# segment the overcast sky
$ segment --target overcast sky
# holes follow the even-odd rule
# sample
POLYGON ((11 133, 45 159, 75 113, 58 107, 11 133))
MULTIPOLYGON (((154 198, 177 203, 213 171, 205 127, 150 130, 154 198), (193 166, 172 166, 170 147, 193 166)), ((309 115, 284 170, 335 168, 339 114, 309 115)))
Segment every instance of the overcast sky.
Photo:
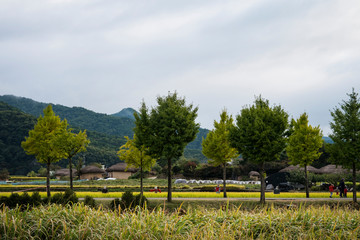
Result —
POLYGON ((360 92, 360 4, 358 0, 340 1, 331 0, 317 1, 278 0, 220 1, 178 1, 60 0, 29 1, 23 0, 0 0, 0 95, 10 94, 29 98, 42 102, 82 107, 101 113, 113 114, 128 106, 138 110, 143 99, 148 106, 156 106, 156 96, 164 96, 175 91, 199 108, 197 121, 205 128, 212 129, 214 120, 218 120, 220 112, 224 107, 235 117, 244 106, 253 104, 254 97, 260 95, 269 100, 271 105, 281 105, 291 117, 298 118, 303 111, 308 113, 310 122, 313 126, 320 125, 325 136, 329 134, 330 110, 346 99, 354 86, 356 92, 360 92))

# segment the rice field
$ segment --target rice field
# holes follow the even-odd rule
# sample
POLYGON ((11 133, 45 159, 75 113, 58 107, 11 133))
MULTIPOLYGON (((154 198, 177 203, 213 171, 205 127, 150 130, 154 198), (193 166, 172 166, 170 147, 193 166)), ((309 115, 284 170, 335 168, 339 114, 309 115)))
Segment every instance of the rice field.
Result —
POLYGON ((236 209, 224 208, 226 209, 189 208, 185 210, 179 209, 170 212, 161 208, 157 208, 153 210, 141 209, 126 212, 105 210, 101 208, 92 209, 82 204, 77 204, 72 206, 46 205, 24 211, 17 209, 10 210, 6 208, 0 209, 0 239, 7 239, 180 239, 223 239, 227 240, 234 239, 360 239, 360 215, 358 210, 339 208, 331 208, 327 206, 319 207, 309 207, 305 208, 301 206, 295 209, 278 208, 268 207, 254 209, 250 211, 244 210, 240 207, 236 209))
MULTIPOLYGON (((223 193, 218 194, 214 192, 172 192, 172 197, 175 198, 223 198, 223 193)), ((90 196, 94 198, 121 198, 123 192, 110 192, 106 193, 98 192, 84 192, 76 192, 76 196, 80 198, 84 198, 86 196, 90 196)), ((306 194, 302 192, 283 192, 279 194, 275 194, 272 192, 266 192, 265 194, 266 198, 286 198, 291 199, 302 198, 306 198, 306 194)), ((260 198, 260 192, 227 192, 228 198, 260 198)), ((153 198, 167 198, 167 192, 158 193, 150 192, 144 192, 144 196, 150 199, 153 198)), ((310 194, 310 198, 329 198, 329 192, 314 192, 310 194)), ((0 196, 10 196, 11 192, 0 192, 0 196)), ((40 192, 41 197, 46 197, 46 192, 40 192)), ((339 195, 334 194, 332 198, 339 198, 339 195)), ((352 198, 352 193, 348 193, 348 198, 352 198)), ((360 193, 357 193, 357 197, 360 198, 360 193)), ((57 193, 57 191, 50 192, 53 194, 57 193)), ((139 192, 134 192, 134 195, 139 194, 139 192)), ((33 193, 29 192, 30 196, 33 193)))

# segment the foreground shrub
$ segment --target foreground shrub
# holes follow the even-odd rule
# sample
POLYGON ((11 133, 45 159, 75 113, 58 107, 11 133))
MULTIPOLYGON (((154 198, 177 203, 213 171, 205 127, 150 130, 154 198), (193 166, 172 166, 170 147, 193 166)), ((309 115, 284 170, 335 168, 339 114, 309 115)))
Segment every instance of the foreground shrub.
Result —
POLYGON ((2 196, 0 199, 0 205, 2 204, 10 208, 14 208, 18 207, 23 210, 29 207, 30 208, 34 206, 37 206, 43 203, 42 202, 39 192, 32 193, 34 194, 31 196, 26 192, 25 192, 21 194, 21 195, 17 193, 13 193, 8 197, 2 196))
POLYGON ((111 210, 115 210, 119 208, 120 207, 121 209, 120 203, 120 199, 118 198, 113 199, 110 203, 110 208, 111 210))
POLYGON ((50 203, 55 204, 62 204, 64 205, 69 204, 73 204, 78 202, 78 199, 75 192, 70 189, 68 189, 63 193, 56 193, 51 196, 50 199, 48 199, 50 203))
POLYGON ((146 197, 143 194, 141 197, 141 194, 139 194, 135 196, 134 201, 134 206, 141 206, 139 207, 144 208, 146 206, 147 206, 148 201, 146 197))
POLYGON ((96 202, 94 198, 90 196, 86 196, 84 200, 84 204, 88 206, 93 208, 96 207, 96 202))
POLYGON ((125 191, 122 196, 121 199, 121 204, 120 202, 122 209, 129 209, 134 207, 135 205, 134 201, 135 199, 133 193, 130 191, 125 191))

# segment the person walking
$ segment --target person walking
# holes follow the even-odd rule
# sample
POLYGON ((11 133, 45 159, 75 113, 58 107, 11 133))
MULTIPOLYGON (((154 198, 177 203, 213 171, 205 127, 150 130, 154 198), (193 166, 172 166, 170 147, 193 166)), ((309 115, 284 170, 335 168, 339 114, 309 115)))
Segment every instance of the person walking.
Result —
POLYGON ((215 189, 216 193, 220 194, 221 189, 219 185, 217 185, 215 189))
POLYGON ((330 198, 332 198, 333 193, 334 189, 334 185, 332 184, 330 184, 329 189, 330 194, 330 198))
POLYGON ((344 178, 342 178, 339 185, 340 195, 341 199, 343 197, 345 197, 344 194, 345 187, 344 178))

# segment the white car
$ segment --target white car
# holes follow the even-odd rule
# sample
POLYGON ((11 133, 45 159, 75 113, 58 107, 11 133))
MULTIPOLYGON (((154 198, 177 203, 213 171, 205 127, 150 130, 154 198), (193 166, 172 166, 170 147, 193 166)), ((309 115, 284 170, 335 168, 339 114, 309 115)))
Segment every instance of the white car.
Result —
POLYGON ((116 180, 116 178, 105 178, 107 179, 103 179, 106 180, 116 180))

